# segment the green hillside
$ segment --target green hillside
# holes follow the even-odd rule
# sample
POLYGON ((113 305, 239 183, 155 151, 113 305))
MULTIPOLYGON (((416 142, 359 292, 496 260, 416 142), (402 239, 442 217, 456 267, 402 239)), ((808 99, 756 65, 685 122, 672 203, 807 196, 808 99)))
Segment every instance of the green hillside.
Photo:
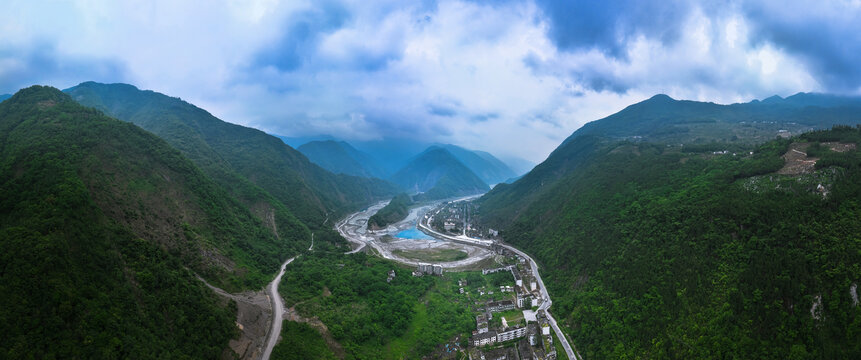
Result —
POLYGON ((35 86, 21 91, 0 105, 0 293, 0 330, 5 336, 0 345, 0 358, 218 358, 235 332, 235 305, 225 304, 193 276, 193 271, 221 287, 236 289, 262 286, 278 265, 308 233, 297 221, 295 229, 284 229, 280 240, 246 209, 164 141, 131 124, 111 119, 92 109, 82 107, 65 94, 53 88, 35 86))
POLYGON ((296 149, 307 157, 311 161, 327 170, 337 174, 344 174, 371 178, 369 177, 384 178, 386 174, 381 165, 369 155, 356 149, 349 144, 343 141, 326 140, 324 141, 311 141, 300 146, 296 149))
POLYGON ((437 147, 430 147, 424 152, 418 155, 395 174, 391 176, 390 180, 411 191, 422 192, 416 200, 429 200, 476 194, 486 191, 490 188, 483 181, 445 149, 437 147))
POLYGON ((381 180, 333 174, 311 163, 306 157, 277 138, 258 130, 224 122, 204 110, 181 100, 151 91, 142 91, 130 85, 87 82, 66 90, 77 102, 91 106, 119 119, 131 122, 161 137, 180 151, 216 181, 242 200, 262 219, 275 218, 276 228, 289 217, 288 210, 311 228, 329 229, 329 225, 322 225, 327 219, 333 220, 347 211, 395 194, 397 187, 381 180))
POLYGON ((448 151, 459 161, 468 168, 486 184, 495 184, 504 182, 509 179, 518 175, 501 161, 489 153, 481 151, 468 150, 458 146, 447 144, 442 145, 435 145, 448 151))
POLYGON ((576 170, 585 161, 590 159, 597 143, 602 139, 660 143, 675 146, 684 146, 690 150, 737 151, 774 139, 779 136, 790 136, 817 129, 827 129, 835 125, 861 123, 861 98, 819 94, 798 93, 785 99, 774 97, 761 101, 728 105, 673 99, 665 95, 658 95, 633 105, 605 118, 587 123, 571 135, 550 154, 547 159, 512 184, 497 186, 482 199, 486 205, 487 218, 500 226, 506 224, 560 179, 576 170))
MULTIPOLYGON (((852 294, 861 276, 861 206, 861 153, 857 151, 861 130, 842 126, 834 130, 811 133, 792 140, 775 140, 743 152, 719 154, 707 147, 685 147, 581 137, 568 143, 581 145, 581 151, 571 151, 569 160, 577 162, 577 170, 555 175, 558 180, 537 186, 528 205, 516 210, 517 218, 503 233, 505 240, 536 256, 554 300, 553 309, 585 358, 858 358, 861 354, 861 310, 852 294), (791 149, 808 149, 809 156, 818 158, 816 167, 797 174, 785 174, 783 155, 791 149), (840 142, 841 152, 831 151, 827 142, 840 142)), ((482 218, 494 219, 493 192, 481 206, 482 218)), ((551 172, 555 169, 541 165, 535 170, 551 172)), ((570 150, 564 145, 557 152, 570 150)))
POLYGON ((393 198, 386 206, 382 208, 369 218, 368 223, 368 228, 373 230, 385 228, 390 224, 392 224, 402 220, 409 214, 409 209, 413 202, 408 194, 402 193, 393 198))

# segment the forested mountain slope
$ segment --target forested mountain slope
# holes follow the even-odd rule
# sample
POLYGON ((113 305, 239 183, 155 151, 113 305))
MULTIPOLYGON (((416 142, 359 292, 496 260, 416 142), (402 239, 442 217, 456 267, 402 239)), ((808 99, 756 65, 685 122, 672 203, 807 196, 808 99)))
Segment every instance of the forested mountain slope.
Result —
POLYGON ((486 184, 494 184, 501 183, 508 179, 515 177, 518 175, 505 164, 488 152, 470 150, 457 146, 448 144, 436 145, 437 146, 444 149, 451 153, 454 157, 468 168, 486 184))
MULTIPOLYGON (((858 148, 861 130, 842 126, 834 130, 809 133, 793 139, 775 140, 743 152, 716 154, 711 149, 591 138, 588 157, 580 150, 577 169, 557 176, 557 180, 546 185, 503 232, 505 240, 536 256, 554 299, 553 312, 562 320, 584 358, 858 358, 861 354, 861 310, 858 306, 857 285, 861 277, 861 158, 858 148)), ((490 210, 486 201, 481 205, 481 216, 490 210)), ((589 137, 581 137, 569 143, 575 144, 589 137)))
POLYGON ((403 220, 409 213, 410 206, 413 204, 411 197, 405 193, 397 195, 384 207, 379 210, 368 219, 368 228, 372 230, 384 229, 389 225, 403 220))
POLYGON ((550 154, 546 160, 512 184, 494 187, 482 200, 486 204, 488 220, 503 224, 515 217, 560 178, 569 174, 590 158, 599 139, 641 141, 685 146, 691 149, 709 149, 717 151, 740 149, 771 140, 778 136, 789 136, 816 129, 826 129, 836 125, 861 123, 861 98, 819 94, 798 93, 785 99, 777 97, 747 103, 727 105, 673 99, 665 95, 657 95, 647 100, 629 106, 616 114, 586 124, 571 135, 550 154))
POLYGON ((204 110, 178 99, 151 91, 142 91, 128 84, 101 84, 87 81, 66 91, 78 102, 101 110, 119 119, 132 122, 156 134, 178 149, 210 176, 253 208, 264 207, 269 209, 257 215, 265 218, 270 217, 267 212, 279 217, 279 204, 272 202, 272 198, 312 228, 329 229, 323 223, 328 218, 333 219, 347 211, 396 193, 396 187, 384 181, 331 173, 310 162, 306 157, 277 138, 258 130, 228 123, 216 118, 204 110))
POLYGON ((231 290, 262 286, 281 261, 307 242, 308 230, 294 218, 291 228, 280 228, 280 239, 242 205, 164 141, 134 125, 106 117, 97 110, 85 108, 57 89, 36 86, 22 90, 0 105, 0 317, 0 330, 5 338, 0 344, 0 358, 218 358, 236 332, 234 307, 228 307, 192 275, 192 270, 218 285, 231 290))
POLYGON ((296 149, 306 156, 311 161, 327 170, 337 174, 344 174, 365 177, 369 177, 383 178, 387 175, 382 166, 374 159, 370 155, 356 149, 344 141, 324 140, 322 141, 311 141, 300 146, 296 149))
POLYGON ((412 192, 423 192, 421 200, 437 199, 474 194, 486 191, 490 188, 468 168, 460 162, 449 151, 433 146, 415 157, 406 165, 389 179, 412 192))

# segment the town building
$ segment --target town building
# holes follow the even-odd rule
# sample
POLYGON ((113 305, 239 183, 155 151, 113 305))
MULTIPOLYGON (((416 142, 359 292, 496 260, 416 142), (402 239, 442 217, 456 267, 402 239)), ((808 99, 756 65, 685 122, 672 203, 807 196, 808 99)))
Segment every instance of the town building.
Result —
POLYGON ((533 349, 532 351, 532 346, 536 346, 530 344, 527 339, 523 339, 518 343, 517 348, 520 354, 520 360, 536 360, 539 358, 536 358, 533 349))
POLYGON ((479 351, 480 355, 477 359, 492 360, 517 360, 519 359, 517 351, 514 347, 504 347, 506 348, 490 349, 483 351, 479 351))
POLYGON ((529 308, 533 305, 532 302, 532 296, 527 294, 522 294, 517 296, 517 307, 522 309, 529 308))
POLYGON ((497 341, 497 335, 496 331, 489 331, 487 332, 478 334, 472 337, 470 341, 471 344, 476 347, 488 345, 493 344, 497 341))
POLYGON ((526 336, 527 332, 527 327, 520 327, 514 328, 497 334, 497 342, 503 342, 513 340, 522 337, 526 336))
POLYGON ((480 334, 488 332, 488 321, 487 317, 483 314, 479 314, 481 315, 476 316, 477 328, 478 333, 480 334))
POLYGON ((513 302, 509 300, 501 300, 503 301, 489 302, 487 305, 487 312, 499 312, 504 311, 511 310, 515 308, 515 306, 513 302))
POLYGON ((537 324, 533 323, 529 323, 527 326, 527 334, 528 340, 530 345, 534 346, 538 345, 540 340, 540 336, 537 324))
POLYGON ((424 264, 418 264, 416 271, 422 274, 431 275, 437 275, 439 276, 443 274, 443 269, 440 265, 424 264))
POLYGON ((501 271, 512 271, 513 267, 513 265, 509 265, 509 266, 491 269, 483 269, 481 274, 485 275, 495 273, 501 271))
POLYGON ((515 283, 517 287, 522 287, 523 285, 522 277, 521 276, 519 272, 516 268, 512 267, 511 270, 511 272, 515 280, 515 283))
POLYGON ((542 335, 550 335, 550 325, 547 323, 543 323, 541 326, 541 331, 542 335))

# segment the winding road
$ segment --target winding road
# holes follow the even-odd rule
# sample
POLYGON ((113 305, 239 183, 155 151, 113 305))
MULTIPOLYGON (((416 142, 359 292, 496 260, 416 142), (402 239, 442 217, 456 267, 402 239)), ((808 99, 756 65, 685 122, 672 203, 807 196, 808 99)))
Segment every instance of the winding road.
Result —
MULTIPOLYGON (((440 233, 434 230, 428 225, 433 220, 433 216, 419 216, 416 227, 429 235, 441 240, 446 240, 484 247, 489 247, 495 243, 519 255, 528 261, 535 276, 536 282, 540 289, 542 301, 539 309, 544 310, 550 324, 567 355, 569 359, 582 360, 581 356, 572 347, 569 340, 558 325, 556 320, 549 311, 552 301, 538 270, 538 266, 534 259, 522 251, 509 245, 489 240, 472 238, 465 235, 453 236, 440 233)), ((407 261, 392 255, 389 251, 385 251, 369 236, 360 233, 357 229, 361 227, 361 221, 365 215, 373 214, 388 203, 384 201, 374 205, 365 210, 352 214, 337 224, 335 228, 344 238, 353 243, 358 244, 357 248, 346 253, 355 253, 362 250, 369 245, 379 252, 384 258, 406 264, 415 265, 415 262, 407 261)), ((477 196, 473 196, 452 201, 455 202, 468 200, 477 196)), ((439 214, 438 209, 433 215, 439 214)))
MULTIPOLYGON (((544 310, 550 324, 561 343, 569 359, 582 360, 582 357, 572 348, 568 339, 558 326, 557 322, 548 309, 552 306, 552 301, 538 270, 538 266, 534 259, 522 251, 509 245, 490 241, 519 255, 528 261, 535 276, 536 282, 540 289, 542 301, 539 310, 544 310)), ((473 242, 477 244, 486 244, 490 240, 471 238, 464 235, 454 236, 446 235, 433 230, 428 224, 432 221, 433 216, 428 217, 420 220, 418 226, 425 232, 437 237, 454 241, 466 242, 473 242)))
POLYGON ((278 292, 278 287, 281 279, 285 271, 286 266, 292 262, 297 257, 292 257, 282 264, 278 274, 275 278, 267 287, 268 296, 272 304, 273 316, 270 330, 267 335, 264 351, 261 357, 262 360, 268 360, 274 347, 279 339, 283 320, 284 308, 283 301, 278 292))
MULTIPOLYGON (((265 347, 260 360, 269 360, 272 352, 280 336, 283 321, 284 309, 284 305, 283 300, 279 294, 278 289, 281 279, 285 272, 286 266, 295 260, 298 256, 286 260, 281 266, 278 275, 267 286, 267 294, 272 305, 273 315, 270 331, 267 334, 267 338, 265 342, 265 347)), ((313 250, 314 238, 314 233, 311 233, 311 244, 308 250, 313 250)))

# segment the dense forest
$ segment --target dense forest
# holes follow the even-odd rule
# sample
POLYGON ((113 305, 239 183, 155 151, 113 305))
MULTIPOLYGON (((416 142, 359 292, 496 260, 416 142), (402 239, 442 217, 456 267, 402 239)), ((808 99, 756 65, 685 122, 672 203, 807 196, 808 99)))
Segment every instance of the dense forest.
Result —
MULTIPOLYGON (((792 139, 780 139, 733 153, 720 151, 726 144, 684 146, 610 140, 587 136, 570 140, 581 147, 578 168, 533 195, 535 199, 526 208, 506 210, 518 216, 503 233, 505 240, 537 256, 554 301, 553 311, 567 328, 580 352, 587 358, 858 358, 861 354, 861 314, 855 289, 861 276, 861 154, 857 151, 861 130, 851 127, 838 127, 832 130, 811 132, 792 139), (785 174, 783 155, 791 149, 810 148, 808 156, 819 158, 814 169, 795 174, 785 174), (839 152, 830 149, 839 142, 839 152)), ((492 220, 494 211, 487 202, 482 205, 483 216, 492 220)))
POLYGON ((259 286, 276 266, 281 253, 290 251, 235 201, 225 196, 188 161, 161 140, 135 126, 109 118, 95 110, 83 107, 57 89, 36 86, 22 90, 0 105, 0 262, 0 330, 5 338, 0 344, 0 358, 219 358, 235 332, 235 304, 220 300, 196 278, 192 270, 225 287, 259 286))
POLYGON ((273 350, 271 357, 272 360, 307 360, 311 359, 326 360, 335 360, 337 358, 333 351, 329 349, 325 341, 316 329, 305 323, 289 321, 284 321, 280 335, 282 339, 273 350))
POLYGON ((408 194, 402 193, 395 196, 386 206, 382 208, 369 218, 368 223, 368 229, 381 229, 386 227, 390 224, 396 223, 404 219, 409 213, 409 209, 413 202, 408 194))

